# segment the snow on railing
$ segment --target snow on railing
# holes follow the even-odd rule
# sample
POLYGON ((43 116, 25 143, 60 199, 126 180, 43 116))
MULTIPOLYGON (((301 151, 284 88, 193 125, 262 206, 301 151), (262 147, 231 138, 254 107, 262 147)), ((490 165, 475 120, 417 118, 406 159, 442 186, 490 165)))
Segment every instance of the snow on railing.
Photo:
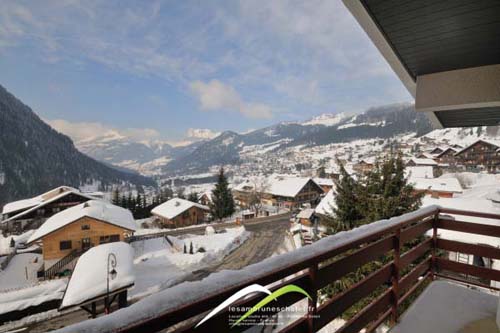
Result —
POLYGON ((221 298, 251 284, 257 283, 264 285, 273 284, 290 278, 313 266, 317 267, 320 263, 348 250, 394 232, 406 226, 436 216, 439 212, 439 206, 429 206, 401 216, 364 225, 352 230, 326 237, 308 246, 277 256, 272 257, 260 262, 236 271, 223 271, 212 274, 200 281, 182 283, 152 295, 126 308, 106 316, 76 324, 59 330, 59 332, 88 332, 133 331, 140 332, 145 330, 140 326, 155 320, 153 327, 160 329, 168 327, 189 318, 186 314, 194 312, 187 309, 196 308, 196 314, 200 314, 216 306, 221 298), (161 325, 156 321, 162 320, 161 325))

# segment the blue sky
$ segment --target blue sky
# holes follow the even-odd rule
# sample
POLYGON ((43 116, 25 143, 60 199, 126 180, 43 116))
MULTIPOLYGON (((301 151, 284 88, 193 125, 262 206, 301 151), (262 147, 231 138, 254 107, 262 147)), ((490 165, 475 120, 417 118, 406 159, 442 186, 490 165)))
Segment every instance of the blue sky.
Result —
POLYGON ((44 120, 78 140, 112 131, 138 139, 160 139, 172 142, 181 142, 229 129, 241 132, 283 121, 303 120, 322 113, 359 112, 371 106, 411 100, 410 96, 357 23, 339 0, 277 1, 112 1, 45 0, 41 1, 3 1, 0 16, 0 83, 34 109, 44 120))

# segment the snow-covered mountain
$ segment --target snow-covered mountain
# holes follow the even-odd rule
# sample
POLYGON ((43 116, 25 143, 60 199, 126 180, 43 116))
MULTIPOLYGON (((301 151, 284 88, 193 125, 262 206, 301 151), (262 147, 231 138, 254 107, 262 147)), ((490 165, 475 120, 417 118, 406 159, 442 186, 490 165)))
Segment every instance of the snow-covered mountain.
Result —
POLYGON ((372 108, 361 114, 349 115, 344 113, 334 114, 323 114, 303 122, 291 122, 281 123, 245 133, 226 131, 213 138, 200 141, 181 147, 174 147, 165 142, 157 141, 138 141, 116 133, 107 133, 101 136, 76 142, 78 149, 94 158, 120 167, 132 169, 146 175, 173 174, 185 174, 191 172, 203 172, 212 166, 224 164, 238 164, 242 154, 251 154, 253 150, 264 151, 271 151, 301 145, 314 146, 367 138, 388 138, 397 134, 414 132, 420 135, 430 132, 432 129, 426 117, 413 111, 413 105, 409 103, 401 103, 372 108))
POLYGON ((76 187, 81 187, 98 185, 101 190, 110 189, 114 185, 141 186, 156 186, 155 181, 135 173, 119 171, 91 158, 77 150, 70 138, 56 131, 43 121, 26 105, 0 85, 0 204, 22 198, 33 196, 58 186, 65 185, 76 187))
POLYGON ((240 163, 243 155, 266 152, 270 152, 296 146, 313 146, 350 141, 358 139, 383 138, 390 138, 396 135, 406 133, 414 133, 421 135, 431 132, 432 128, 427 118, 423 115, 415 112, 412 104, 404 103, 372 108, 361 114, 355 115, 322 115, 301 123, 282 123, 243 134, 228 131, 211 140, 205 142, 191 153, 168 163, 162 171, 166 174, 174 174, 202 172, 215 165, 240 163))
POLYGON ((75 142, 76 147, 82 152, 98 160, 120 167, 137 171, 145 175, 152 175, 160 173, 162 168, 174 159, 182 157, 189 154, 200 145, 202 141, 192 143, 185 146, 174 147, 167 143, 159 140, 147 140, 137 141, 136 139, 111 131, 100 136, 89 138, 75 142))
POLYGON ((307 148, 325 146, 338 143, 352 142, 356 140, 384 139, 426 136, 434 141, 456 143, 464 145, 478 138, 494 138, 499 135, 496 128, 462 128, 439 130, 434 131, 425 115, 415 112, 413 104, 407 103, 400 103, 371 108, 360 114, 351 115, 343 114, 323 114, 303 122, 286 122, 243 133, 224 131, 214 138, 200 141, 181 147, 173 147, 167 143, 159 141, 140 141, 115 133, 107 133, 99 137, 77 142, 76 146, 83 152, 99 160, 121 167, 135 170, 145 175, 174 176, 207 172, 212 167, 222 165, 239 165, 255 157, 271 159, 279 153, 295 147, 307 148))

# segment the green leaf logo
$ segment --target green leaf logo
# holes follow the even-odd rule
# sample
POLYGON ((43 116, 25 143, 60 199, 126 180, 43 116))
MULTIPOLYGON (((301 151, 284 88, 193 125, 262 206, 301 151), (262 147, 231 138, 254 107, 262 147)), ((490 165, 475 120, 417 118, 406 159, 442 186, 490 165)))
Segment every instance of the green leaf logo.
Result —
POLYGON ((267 296, 258 303, 238 319, 231 327, 238 325, 239 323, 270 302, 285 294, 293 292, 297 292, 302 294, 308 298, 312 300, 311 296, 304 290, 296 285, 290 284, 279 289, 267 296))

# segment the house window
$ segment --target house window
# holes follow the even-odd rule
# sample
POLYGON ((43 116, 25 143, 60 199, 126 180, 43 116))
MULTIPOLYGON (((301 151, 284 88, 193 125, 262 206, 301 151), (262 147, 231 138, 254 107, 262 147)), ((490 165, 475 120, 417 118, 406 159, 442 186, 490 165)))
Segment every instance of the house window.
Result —
POLYGON ((66 240, 68 241, 60 241, 60 250, 65 250, 70 249, 72 248, 72 244, 71 240, 66 240))
POLYGON ((86 224, 82 225, 81 226, 81 230, 90 230, 90 225, 86 224))
POLYGON ((113 235, 101 236, 99 242, 100 240, 100 244, 113 242, 117 242, 120 241, 120 236, 115 234, 116 235, 113 235))

